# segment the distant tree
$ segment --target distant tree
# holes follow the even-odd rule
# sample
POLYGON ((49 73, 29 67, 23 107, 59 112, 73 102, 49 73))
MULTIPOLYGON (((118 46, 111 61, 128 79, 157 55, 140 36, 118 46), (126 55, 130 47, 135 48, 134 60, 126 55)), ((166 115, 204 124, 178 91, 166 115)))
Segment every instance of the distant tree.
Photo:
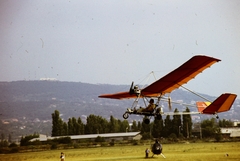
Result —
POLYGON ((66 122, 63 123, 62 136, 64 136, 68 135, 68 126, 66 122))
POLYGON ((207 119, 208 120, 203 120, 201 124, 202 134, 203 138, 212 138, 214 137, 216 132, 217 132, 217 128, 216 125, 215 120, 213 117, 211 120, 207 119))
POLYGON ((141 134, 143 134, 145 132, 150 132, 150 124, 145 124, 144 121, 147 117, 145 116, 143 119, 141 126, 142 127, 141 130, 141 134))
POLYGON ((170 119, 170 115, 167 115, 164 121, 163 133, 163 137, 169 137, 169 136, 172 132, 172 120, 170 119))
POLYGON ((105 133, 109 132, 108 121, 104 118, 103 118, 100 116, 96 116, 91 114, 87 118, 87 122, 85 128, 85 134, 92 134, 105 133))
POLYGON ((132 124, 132 131, 135 132, 140 131, 138 129, 137 122, 134 120, 132 124))
POLYGON ((138 121, 138 126, 137 124, 138 131, 141 131, 142 125, 140 121, 138 121))
POLYGON ((68 135, 74 135, 74 127, 73 123, 72 118, 69 118, 68 121, 68 135))
POLYGON ((5 140, 5 136, 2 132, 1 134, 1 141, 3 142, 5 140))
POLYGON ((52 112, 52 136, 60 136, 62 135, 63 123, 62 118, 61 120, 59 111, 55 110, 53 114, 52 112))
POLYGON ((216 141, 218 142, 222 140, 221 128, 220 130, 220 128, 216 128, 215 137, 216 141))
POLYGON ((224 120, 219 120, 219 127, 233 127, 233 122, 229 120, 223 119, 224 120))
MULTIPOLYGON (((68 135, 77 135, 84 134, 84 126, 82 122, 80 117, 79 116, 78 120, 74 117, 68 119, 67 129, 68 135)), ((63 126, 66 127, 66 125, 63 126)))
POLYGON ((108 132, 113 133, 119 132, 120 127, 117 119, 115 119, 112 115, 110 117, 109 128, 110 131, 108 132))
POLYGON ((151 137, 151 133, 150 128, 151 130, 151 124, 147 124, 143 121, 147 118, 146 116, 143 118, 141 131, 142 139, 144 140, 152 138, 151 137))
POLYGON ((110 129, 109 128, 109 122, 104 118, 100 116, 97 116, 98 120, 99 120, 100 126, 99 133, 109 133, 110 129))
POLYGON ((82 134, 80 135, 84 134, 84 125, 80 117, 79 117, 77 121, 79 125, 79 134, 82 134))
POLYGON ((156 118, 155 117, 153 124, 153 126, 151 130, 152 132, 151 133, 154 138, 161 138, 163 135, 163 121, 161 118, 160 120, 156 118))
POLYGON ((9 144, 7 140, 4 140, 0 142, 0 147, 8 147, 9 145, 9 144))
POLYGON ((73 133, 73 135, 79 135, 80 134, 79 131, 80 128, 78 122, 77 124, 77 119, 74 117, 72 117, 73 133))
POLYGON ((119 132, 128 132, 129 130, 129 122, 126 120, 120 121, 119 119, 120 128, 119 132))
POLYGON ((172 122, 172 132, 176 134, 176 136, 180 136, 179 135, 181 132, 181 126, 182 128, 181 119, 181 115, 177 114, 179 113, 178 109, 175 109, 172 122))
POLYGON ((10 133, 8 137, 8 142, 11 143, 12 143, 12 137, 10 133))
MULTIPOLYGON (((191 137, 192 129, 192 123, 193 125, 192 121, 191 116, 190 114, 185 114, 181 117, 183 117, 183 122, 182 127, 183 131, 182 132, 184 137, 189 138, 190 135, 191 137)), ((185 111, 183 112, 190 113, 190 111, 188 107, 187 107, 185 111)))

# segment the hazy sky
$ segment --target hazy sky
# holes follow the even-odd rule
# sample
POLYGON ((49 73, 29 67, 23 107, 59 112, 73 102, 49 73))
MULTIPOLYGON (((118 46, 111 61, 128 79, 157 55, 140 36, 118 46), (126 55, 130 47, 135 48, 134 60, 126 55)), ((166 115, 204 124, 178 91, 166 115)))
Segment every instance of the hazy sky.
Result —
POLYGON ((129 84, 133 81, 139 83, 153 70, 157 79, 176 68, 195 55, 207 55, 223 60, 209 68, 185 85, 192 90, 198 92, 216 96, 226 92, 237 93, 240 97, 240 0, 234 0, 193 0, 177 0, 173 1, 169 0, 57 0, 18 0, 0 0, 0 81, 35 80, 42 78, 55 78, 61 81, 67 81, 108 84, 129 84))

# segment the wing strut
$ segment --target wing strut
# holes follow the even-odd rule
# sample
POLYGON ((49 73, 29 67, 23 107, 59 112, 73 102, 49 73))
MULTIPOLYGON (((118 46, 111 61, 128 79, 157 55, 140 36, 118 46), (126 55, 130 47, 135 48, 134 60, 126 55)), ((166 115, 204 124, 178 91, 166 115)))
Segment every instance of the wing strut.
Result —
POLYGON ((185 87, 180 85, 181 87, 194 94, 207 101, 211 102, 213 102, 208 99, 200 95, 195 92, 194 92, 189 89, 185 87))

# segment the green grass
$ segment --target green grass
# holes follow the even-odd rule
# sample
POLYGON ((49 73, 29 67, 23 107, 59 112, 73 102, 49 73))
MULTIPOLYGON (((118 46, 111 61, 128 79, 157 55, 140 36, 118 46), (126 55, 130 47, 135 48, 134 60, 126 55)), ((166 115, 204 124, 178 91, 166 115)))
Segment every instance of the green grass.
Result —
MULTIPOLYGON (((64 152, 66 157, 66 161, 142 161, 146 161, 144 150, 148 147, 149 149, 150 145, 125 146, 108 147, 86 148, 75 149, 61 150, 54 150, 38 152, 19 153, 9 154, 4 154, 0 155, 0 161, 50 161, 59 160, 60 152, 64 152)), ((171 144, 163 144, 163 153, 166 157, 166 159, 159 155, 159 156, 156 155, 152 158, 148 158, 148 160, 155 160, 184 161, 218 161, 224 159, 224 161, 240 161, 240 151, 239 153, 240 146, 240 142, 232 142, 230 143, 207 143, 171 144), (227 152, 229 155, 227 158, 225 155, 227 152)))

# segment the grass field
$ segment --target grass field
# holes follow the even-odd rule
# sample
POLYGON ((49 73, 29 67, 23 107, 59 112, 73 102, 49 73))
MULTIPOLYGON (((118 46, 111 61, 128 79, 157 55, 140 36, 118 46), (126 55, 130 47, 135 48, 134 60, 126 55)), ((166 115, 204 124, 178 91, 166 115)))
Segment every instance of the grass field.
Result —
MULTIPOLYGON (((146 145, 126 146, 107 147, 87 148, 63 150, 56 150, 37 152, 20 153, 8 154, 4 154, 0 155, 0 161, 59 161, 60 152, 64 152, 66 157, 65 161, 141 161, 146 160, 144 151, 148 147, 149 149, 150 145, 146 145)), ((163 154, 167 157, 164 159, 161 155, 157 156, 156 154, 153 158, 147 158, 147 160, 153 160, 186 161, 218 161, 224 159, 224 161, 240 161, 240 142, 233 142, 229 143, 193 143, 185 144, 187 143, 177 144, 163 144, 163 154), (225 156, 226 152, 229 156, 225 156)))

